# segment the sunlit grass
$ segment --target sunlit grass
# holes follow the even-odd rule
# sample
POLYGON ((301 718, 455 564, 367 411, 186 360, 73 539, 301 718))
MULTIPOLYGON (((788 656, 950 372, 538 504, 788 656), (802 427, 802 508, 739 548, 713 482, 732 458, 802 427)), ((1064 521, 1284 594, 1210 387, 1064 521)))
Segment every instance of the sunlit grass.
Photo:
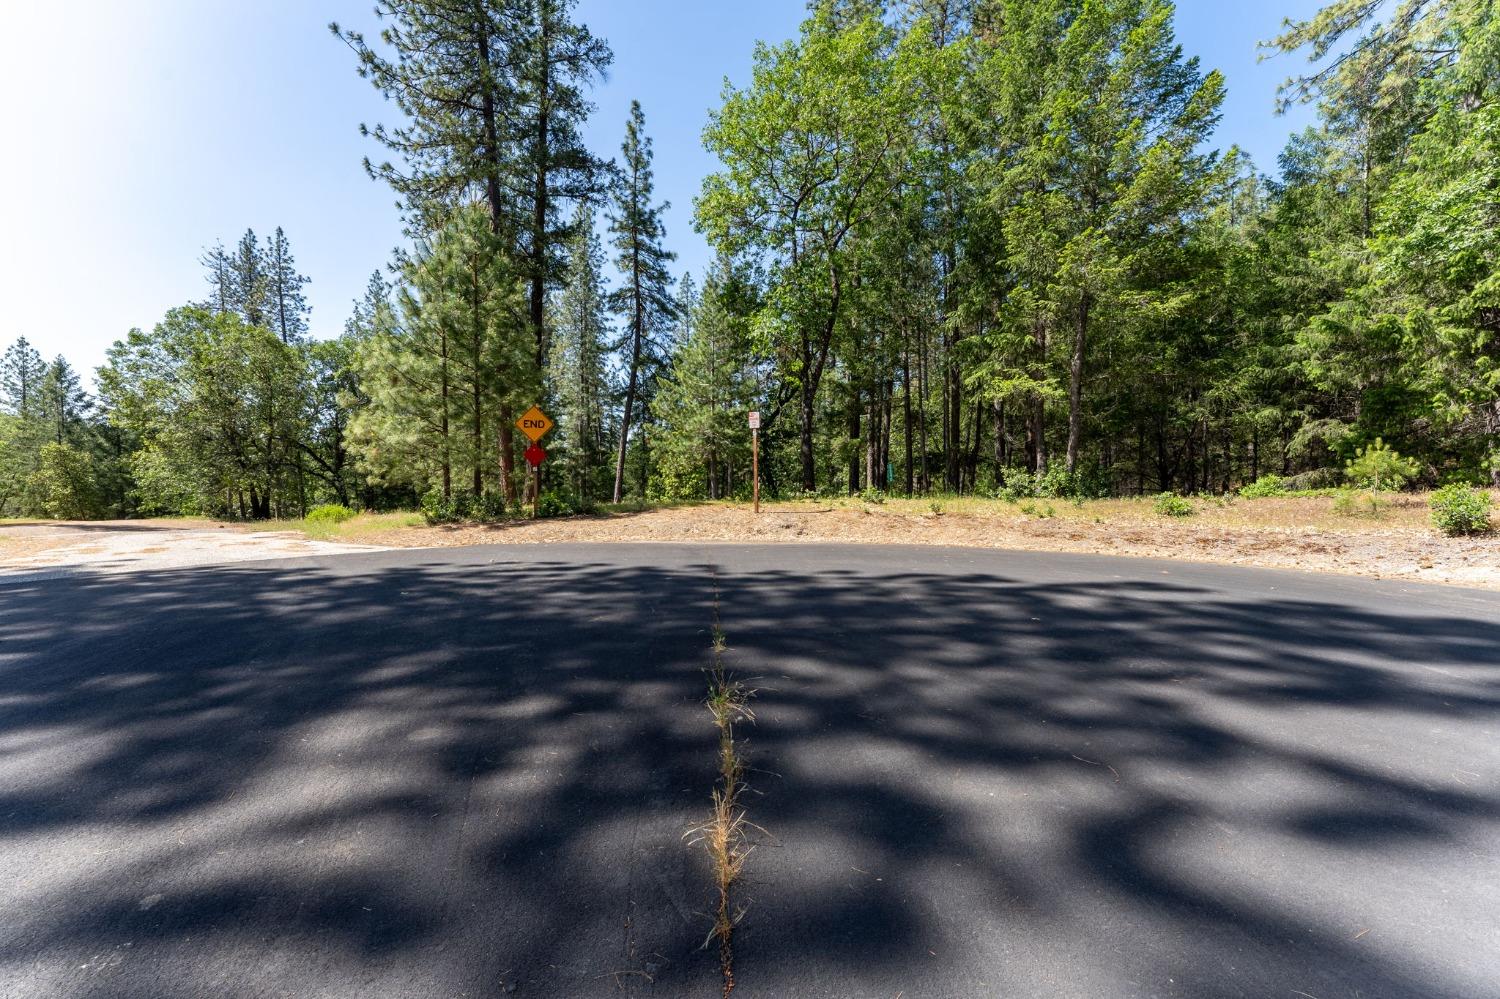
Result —
MULTIPOLYGON (((998 522, 1019 527, 1034 525, 1040 530, 1065 530, 1071 525, 1100 525, 1171 531, 1219 529, 1241 531, 1370 533, 1394 530, 1430 531, 1428 520, 1428 492, 1386 493, 1373 515, 1352 517, 1336 512, 1334 496, 1306 496, 1243 498, 1234 495, 1190 497, 1192 516, 1165 518, 1155 510, 1154 495, 1078 501, 1061 498, 1003 500, 976 495, 932 494, 908 498, 891 494, 878 503, 850 495, 776 500, 763 497, 764 512, 855 514, 877 518, 948 518, 998 522)), ((400 511, 383 513, 362 513, 340 524, 291 519, 231 525, 241 530, 294 530, 316 541, 375 542, 406 530, 428 526, 419 512, 400 511)), ((750 503, 737 500, 690 500, 675 502, 626 501, 620 504, 597 504, 579 516, 629 518, 679 510, 704 509, 743 510, 748 516, 750 503)), ((517 510, 497 524, 501 527, 531 522, 529 509, 517 510)))
POLYGON ((300 518, 244 523, 235 526, 254 531, 297 531, 312 540, 359 543, 371 540, 381 534, 395 530, 426 526, 422 513, 410 511, 396 511, 379 513, 369 512, 361 513, 340 523, 329 521, 310 521, 300 518))
MULTIPOLYGON (((1162 526, 1165 519, 1155 512, 1152 496, 1075 501, 1062 498, 1008 501, 975 495, 933 494, 913 497, 889 496, 882 503, 871 503, 854 496, 844 496, 763 501, 763 508, 790 510, 862 510, 873 515, 988 518, 1018 522, 1048 520, 1140 526, 1162 526)), ((1191 498, 1195 516, 1182 519, 1193 525, 1240 529, 1376 531, 1393 527, 1426 528, 1429 495, 1421 492, 1390 493, 1379 516, 1360 518, 1341 516, 1334 511, 1335 499, 1329 496, 1270 497, 1249 499, 1232 496, 1191 498)))

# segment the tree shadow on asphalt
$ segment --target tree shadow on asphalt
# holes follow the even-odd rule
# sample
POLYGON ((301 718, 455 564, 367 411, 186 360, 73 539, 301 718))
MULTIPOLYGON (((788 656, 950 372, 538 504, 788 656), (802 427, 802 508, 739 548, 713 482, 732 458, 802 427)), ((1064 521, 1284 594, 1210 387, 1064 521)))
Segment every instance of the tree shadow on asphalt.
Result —
POLYGON ((753 819, 772 832, 752 859, 738 941, 740 995, 1159 995, 1471 996, 1452 954, 1488 938, 1480 895, 1448 901, 1475 923, 1424 954, 1395 919, 1422 881, 1422 860, 1464 853, 1491 872, 1500 800, 1482 778, 1495 750, 1464 741, 1493 728, 1500 705, 1500 626, 1450 615, 1377 613, 1334 601, 1239 600, 1177 581, 1071 582, 1031 585, 980 571, 890 573, 885 564, 808 575, 748 564, 713 568, 692 548, 651 549, 652 566, 624 547, 618 559, 570 562, 554 554, 471 549, 420 562, 398 552, 341 562, 314 561, 9 584, 0 591, 0 871, 9 885, 0 935, 0 989, 60 996, 497 995, 714 994, 719 968, 702 944, 712 892, 705 862, 680 836, 707 813, 715 735, 701 701, 715 583, 734 668, 761 688, 751 743, 753 819), (1330 912, 1377 924, 1376 940, 1326 918, 1330 912))

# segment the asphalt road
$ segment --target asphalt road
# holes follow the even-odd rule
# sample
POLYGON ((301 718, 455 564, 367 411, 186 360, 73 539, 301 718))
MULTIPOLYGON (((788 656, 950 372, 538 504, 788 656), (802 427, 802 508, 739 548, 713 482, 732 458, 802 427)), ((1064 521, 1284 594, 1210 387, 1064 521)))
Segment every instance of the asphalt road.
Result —
POLYGON ((760 688, 750 740, 752 821, 765 828, 738 893, 737 997, 1284 997, 1288 999, 1495 999, 1500 984, 1500 594, 1148 560, 928 548, 561 545, 394 551, 159 572, 0 580, 0 996, 103 999, 718 995, 717 957, 701 948, 713 899, 705 857, 682 837, 708 810, 716 737, 701 701, 716 591, 732 668, 760 688))

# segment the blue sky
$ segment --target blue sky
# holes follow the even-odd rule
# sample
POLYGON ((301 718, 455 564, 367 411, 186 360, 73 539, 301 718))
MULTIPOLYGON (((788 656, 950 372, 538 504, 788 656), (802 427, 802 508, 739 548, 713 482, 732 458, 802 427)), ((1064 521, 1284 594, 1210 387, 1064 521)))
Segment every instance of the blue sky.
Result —
MULTIPOLYGON (((0 159, 0 190, 5 190, 0 243, 0 345, 25 334, 48 358, 60 352, 89 372, 102 361, 107 346, 134 326, 150 326, 169 308, 205 294, 198 255, 218 238, 231 244, 248 226, 263 234, 284 226, 308 285, 314 335, 336 335, 369 276, 401 238, 392 193, 365 177, 360 159, 379 150, 358 135, 358 123, 388 119, 393 111, 354 71, 353 56, 325 29, 329 20, 375 32, 369 0, 264 0, 251 4, 212 0, 76 0, 68 5, 16 4, 6 11, 0 54, 0 91, 10 95, 0 127, 10 140, 0 159)), ((725 79, 745 81, 755 39, 780 40, 794 35, 805 8, 801 0, 580 0, 579 15, 616 53, 610 77, 595 93, 597 110, 585 134, 594 151, 612 157, 618 149, 631 99, 641 100, 655 145, 659 197, 671 201, 667 237, 682 266, 701 272, 709 253, 690 225, 692 199, 714 162, 701 148, 698 135, 725 79)), ((1275 34, 1282 17, 1309 14, 1316 0, 1275 0, 1260 4, 1180 0, 1177 27, 1184 49, 1227 76, 1228 96, 1217 141, 1246 148, 1262 170, 1271 170, 1287 135, 1311 120, 1305 110, 1279 119, 1272 113, 1275 85, 1300 65, 1285 56, 1258 64, 1255 41, 1275 34)))

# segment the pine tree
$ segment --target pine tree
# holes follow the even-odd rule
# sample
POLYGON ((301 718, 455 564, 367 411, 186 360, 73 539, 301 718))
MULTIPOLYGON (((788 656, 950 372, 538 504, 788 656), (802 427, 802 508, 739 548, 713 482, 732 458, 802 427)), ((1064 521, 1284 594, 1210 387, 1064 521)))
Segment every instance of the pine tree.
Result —
POLYGON ((415 235, 439 226, 459 197, 474 187, 483 191, 493 233, 509 232, 515 207, 507 183, 515 168, 509 115, 517 100, 512 61, 522 46, 521 27, 513 0, 479 0, 462 8, 432 0, 382 0, 374 10, 384 24, 379 40, 390 56, 370 44, 362 33, 330 24, 330 30, 352 48, 359 59, 359 73, 396 105, 404 124, 394 127, 361 125, 361 130, 402 158, 403 164, 364 162, 371 177, 387 182, 401 197, 415 235))
POLYGON ((387 23, 380 39, 393 55, 379 54, 360 33, 329 26, 358 54, 361 72, 405 114, 405 125, 363 129, 405 160, 403 165, 365 163, 372 176, 385 180, 403 197, 417 230, 438 225, 460 196, 472 187, 483 190, 493 233, 511 240, 518 258, 524 260, 529 288, 529 317, 538 367, 544 362, 546 343, 545 301, 566 267, 560 251, 570 236, 559 206, 598 193, 599 163, 584 147, 579 130, 591 109, 585 91, 613 60, 607 45, 571 18, 574 0, 477 0, 460 8, 434 0, 381 0, 376 13, 387 23))
POLYGON ((647 365, 661 356, 657 338, 676 313, 671 295, 668 265, 676 256, 663 247, 664 227, 660 218, 669 205, 654 205, 653 156, 651 139, 645 135, 644 118, 639 102, 633 101, 622 150, 623 160, 613 186, 610 226, 622 283, 610 296, 610 304, 626 326, 621 343, 626 379, 612 501, 618 504, 622 500, 626 453, 638 398, 641 394, 647 365))
POLYGON ((234 265, 232 257, 224 248, 222 242, 216 242, 213 248, 204 252, 199 261, 206 270, 205 277, 212 291, 209 298, 202 306, 222 316, 231 310, 234 297, 234 265))
MULTIPOLYGON (((502 486, 513 499, 514 485, 507 447, 491 448, 518 400, 532 395, 537 390, 516 269, 496 245, 483 209, 471 206, 455 215, 405 263, 396 320, 385 330, 376 321, 371 335, 356 346, 354 372, 368 401, 350 417, 350 446, 375 484, 408 484, 420 493, 436 487, 448 499, 467 474, 473 496, 484 492, 488 469, 498 468, 502 486)), ((370 310, 379 317, 378 302, 370 310)))
POLYGON ((510 56, 514 67, 517 104, 513 111, 511 136, 519 155, 519 169, 511 183, 522 217, 519 253, 526 262, 529 291, 529 313, 538 367, 545 362, 547 327, 544 310, 549 288, 555 286, 567 265, 560 252, 573 236, 561 210, 566 203, 594 197, 600 192, 601 164, 585 147, 580 131, 591 110, 586 89, 608 69, 613 57, 607 44, 571 18, 576 0, 516 0, 520 30, 510 56))
POLYGON ((230 260, 230 278, 229 282, 231 310, 249 325, 266 327, 269 321, 268 280, 265 258, 254 231, 247 228, 230 260))
POLYGON ((23 419, 34 418, 40 399, 39 392, 48 367, 39 354, 24 336, 14 341, 0 358, 0 404, 6 412, 23 419))
POLYGON ((585 506, 609 491, 602 477, 607 473, 606 419, 609 402, 609 384, 604 364, 609 330, 602 276, 603 252, 594 229, 594 212, 587 202, 580 202, 574 221, 567 279, 554 308, 555 323, 548 368, 550 392, 558 411, 556 436, 561 469, 585 506))
POLYGON ((47 368, 39 386, 39 419, 46 423, 49 437, 57 444, 76 443, 80 437, 92 402, 88 393, 83 389, 80 377, 65 358, 59 354, 47 368))
POLYGON ((1062 0, 1058 12, 1020 21, 1033 36, 1017 38, 995 50, 999 107, 1013 109, 1009 122, 1019 124, 999 187, 988 195, 1002 205, 997 221, 1007 237, 1015 283, 1008 296, 1009 323, 1034 329, 1038 355, 1052 377, 1037 382, 1039 392, 1049 382, 1067 386, 1066 471, 1077 473, 1084 421, 1084 388, 1100 331, 1120 328, 1132 310, 1166 307, 1173 299, 1171 288, 1153 289, 1153 248, 1181 239, 1219 175, 1217 156, 1199 150, 1217 120, 1224 85, 1219 73, 1200 74, 1196 59, 1184 59, 1171 34, 1172 5, 1164 0, 1118 0, 1080 4, 1062 0))
POLYGON ((728 262, 720 259, 700 295, 689 275, 684 277, 679 295, 676 346, 654 407, 662 426, 658 448, 662 482, 661 495, 670 499, 706 497, 716 499, 732 494, 735 483, 748 482, 749 449, 743 422, 757 395, 747 320, 736 301, 739 281, 728 262))
POLYGON ((297 271, 288 241, 282 228, 278 226, 264 253, 266 297, 270 326, 285 344, 302 342, 308 332, 308 316, 311 312, 301 288, 310 280, 297 271))

